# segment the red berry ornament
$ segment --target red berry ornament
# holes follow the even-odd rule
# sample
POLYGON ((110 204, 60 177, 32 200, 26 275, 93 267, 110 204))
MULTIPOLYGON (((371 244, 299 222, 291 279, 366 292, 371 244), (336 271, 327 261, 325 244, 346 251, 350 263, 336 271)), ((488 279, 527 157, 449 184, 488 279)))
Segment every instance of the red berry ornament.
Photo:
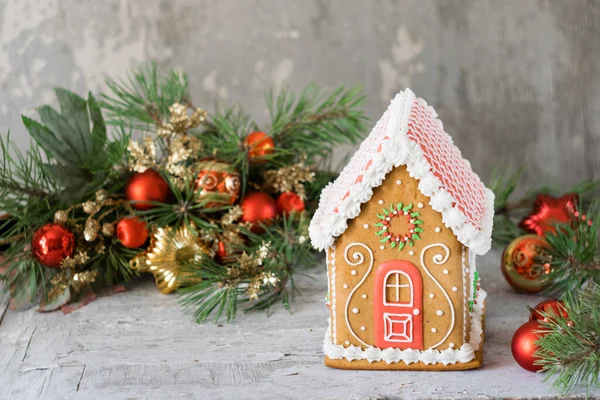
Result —
POLYGON ((148 231, 146 223, 138 218, 134 217, 129 217, 121 220, 117 225, 116 235, 118 239, 124 247, 131 248, 137 248, 142 246, 146 241, 148 237, 148 231))
POLYGON ((34 234, 32 241, 32 248, 33 256, 43 265, 47 267, 56 268, 60 267, 62 262, 65 258, 74 255, 75 239, 73 233, 69 230, 61 225, 57 224, 47 224, 38 229, 34 234))
POLYGON ((248 222, 253 223, 252 231, 261 232, 262 229, 258 226, 258 223, 269 224, 277 215, 277 205, 274 199, 266 193, 258 192, 253 192, 245 196, 240 205, 242 209, 243 214, 241 218, 241 222, 248 222))
POLYGON ((287 192, 280 195, 277 200, 277 204, 280 211, 286 215, 292 212, 301 212, 305 210, 305 205, 303 200, 296 194, 292 192, 287 192))
POLYGON ((518 328, 513 337, 511 344, 511 348, 514 359, 522 368, 532 372, 536 372, 542 369, 542 366, 533 364, 539 359, 534 355, 538 347, 535 343, 544 333, 536 333, 536 331, 544 330, 542 326, 538 321, 529 321, 518 328))
POLYGON ((274 142, 272 138, 263 132, 257 131, 249 134, 244 140, 245 144, 248 149, 248 156, 253 163, 263 163, 267 161, 261 158, 274 152, 274 142))
POLYGON ((149 169, 142 173, 137 173, 132 176, 126 188, 126 196, 128 200, 134 202, 136 202, 131 205, 138 210, 147 210, 155 207, 149 202, 166 202, 170 193, 170 189, 167 183, 157 171, 149 169))
POLYGON ((557 316, 561 316, 567 319, 568 315, 563 302, 559 300, 555 299, 549 299, 551 300, 546 300, 536 305, 531 312, 529 320, 532 321, 542 321, 547 322, 552 318, 545 317, 540 313, 552 314, 557 316))

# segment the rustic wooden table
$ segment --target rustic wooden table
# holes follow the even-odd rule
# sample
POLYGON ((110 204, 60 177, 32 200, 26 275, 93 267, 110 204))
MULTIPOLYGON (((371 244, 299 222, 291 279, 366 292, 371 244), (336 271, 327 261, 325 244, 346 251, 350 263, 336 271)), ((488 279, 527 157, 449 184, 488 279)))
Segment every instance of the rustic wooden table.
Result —
MULTIPOLYGON (((278 399, 347 398, 548 398, 558 395, 549 385, 541 383, 543 376, 525 371, 513 361, 510 350, 510 340, 515 329, 528 318, 527 306, 536 304, 542 297, 514 294, 504 282, 499 271, 499 253, 495 250, 478 262, 485 290, 489 291, 484 368, 475 371, 438 373, 424 372, 383 372, 345 371, 326 368, 323 364, 321 350, 327 315, 324 299, 326 288, 325 268, 321 268, 314 280, 304 279, 299 282, 301 293, 295 297, 291 315, 281 307, 275 308, 269 317, 260 313, 242 315, 233 323, 196 325, 180 312, 175 296, 164 296, 157 292, 149 280, 133 286, 126 292, 102 298, 66 316, 59 312, 43 314, 34 311, 16 312, 7 310, 7 297, 0 297, 0 399, 71 398, 101 399, 144 398, 274 398, 278 399)), ((584 396, 586 392, 582 389, 575 394, 584 396)), ((600 397, 600 391, 587 394, 600 397)))

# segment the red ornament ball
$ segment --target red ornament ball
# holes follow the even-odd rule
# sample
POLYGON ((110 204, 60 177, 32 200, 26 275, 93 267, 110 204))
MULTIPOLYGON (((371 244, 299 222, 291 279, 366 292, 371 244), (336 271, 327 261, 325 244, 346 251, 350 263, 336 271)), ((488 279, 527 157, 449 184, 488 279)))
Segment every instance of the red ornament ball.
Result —
POLYGON ((535 343, 545 333, 537 333, 535 332, 543 329, 542 325, 537 321, 530 321, 527 322, 517 329, 512 339, 511 346, 512 353, 515 360, 522 368, 532 372, 536 372, 542 369, 542 365, 533 365, 539 359, 534 355, 538 347, 535 343))
POLYGON ((274 142, 272 138, 263 132, 258 131, 248 134, 244 141, 245 145, 248 149, 248 156, 252 162, 257 163, 263 163, 267 161, 261 158, 273 153, 274 149, 274 142))
POLYGON ((116 234, 118 239, 124 247, 131 248, 139 248, 145 243, 148 238, 148 231, 146 222, 143 221, 135 217, 129 217, 121 220, 117 225, 116 234))
POLYGON ((127 185, 126 190, 126 196, 128 200, 134 202, 136 202, 131 205, 138 210, 147 210, 155 207, 149 202, 166 202, 170 194, 170 190, 169 186, 162 176, 155 170, 148 169, 144 172, 134 174, 127 185))
POLYGON ((60 267, 62 262, 65 258, 73 255, 75 246, 75 237, 71 231, 59 224, 47 224, 38 229, 34 234, 32 241, 32 248, 33 256, 43 265, 47 267, 56 268, 60 267))
POLYGON ((544 238, 536 235, 524 235, 512 241, 505 249, 502 255, 502 272, 506 280, 513 289, 518 292, 531 293, 536 293, 541 291, 549 284, 548 275, 551 272, 549 264, 539 265, 539 260, 536 260, 543 248, 548 246, 544 238))
POLYGON ((541 313, 543 312, 548 314, 552 314, 557 316, 561 316, 568 319, 568 314, 565 309, 564 302, 556 299, 551 299, 549 300, 545 300, 538 304, 532 309, 529 320, 532 321, 542 321, 547 322, 552 318, 544 317, 541 313))
POLYGON ((258 225, 258 223, 269 224, 276 217, 278 212, 277 205, 274 199, 266 193, 258 192, 254 192, 246 195, 240 204, 243 213, 241 219, 242 222, 248 222, 253 223, 252 230, 256 232, 261 232, 262 230, 258 225))
POLYGON ((287 214, 294 212, 301 212, 305 210, 305 205, 303 200, 296 194, 292 192, 285 192, 279 196, 277 200, 277 204, 279 209, 282 213, 287 214))

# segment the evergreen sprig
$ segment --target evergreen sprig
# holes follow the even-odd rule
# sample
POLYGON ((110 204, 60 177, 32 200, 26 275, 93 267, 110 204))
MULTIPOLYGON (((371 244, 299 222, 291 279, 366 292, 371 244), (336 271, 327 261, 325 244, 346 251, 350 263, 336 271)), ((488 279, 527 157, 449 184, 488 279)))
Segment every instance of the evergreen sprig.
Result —
POLYGON ((565 314, 557 315, 551 312, 541 314, 546 318, 548 322, 542 322, 543 327, 541 338, 537 340, 538 349, 535 355, 540 359, 536 363, 543 366, 545 374, 544 381, 553 380, 553 385, 565 393, 571 391, 578 385, 582 385, 587 388, 600 387, 600 285, 591 282, 578 296, 568 293, 565 299, 565 314))
POLYGON ((319 86, 313 84, 308 86, 297 96, 288 90, 283 90, 277 95, 271 90, 267 95, 267 104, 269 108, 271 119, 271 126, 270 133, 279 147, 296 151, 308 155, 310 161, 314 157, 327 158, 336 146, 343 143, 353 143, 359 139, 365 130, 366 116, 357 108, 364 104, 365 97, 359 88, 353 88, 348 90, 343 87, 339 87, 329 94, 323 92, 319 86))
POLYGON ((263 232, 259 234, 247 229, 241 228, 242 232, 247 239, 246 243, 234 247, 233 251, 237 254, 256 255, 265 243, 269 243, 269 255, 258 269, 260 273, 273 274, 277 282, 274 286, 263 282, 258 292, 257 300, 249 300, 245 289, 256 276, 257 271, 248 271, 243 269, 238 256, 227 257, 222 264, 207 257, 203 258, 201 262, 189 264, 185 269, 190 275, 190 280, 198 283, 179 289, 180 302, 185 310, 190 313, 196 322, 201 323, 212 317, 217 321, 224 313, 228 321, 234 319, 240 304, 246 312, 268 309, 277 302, 281 300, 285 307, 289 310, 291 297, 295 289, 293 277, 315 264, 315 256, 307 236, 307 230, 309 221, 305 213, 294 213, 279 217, 272 225, 260 225, 263 232), (242 268, 243 274, 235 276, 235 283, 232 283, 230 271, 242 268))
POLYGON ((106 113, 108 124, 117 125, 125 124, 133 129, 143 131, 152 131, 170 115, 169 107, 176 103, 183 103, 190 104, 188 76, 181 71, 175 70, 164 73, 159 69, 157 63, 140 67, 128 74, 127 78, 116 80, 108 77, 106 83, 111 93, 110 95, 102 95, 102 106, 106 113))
MULTIPOLYGON (((575 293, 589 283, 594 282, 600 285, 600 239, 598 227, 600 220, 600 203, 596 202, 585 212, 581 211, 570 223, 556 226, 556 233, 549 232, 544 236, 548 246, 542 250, 541 261, 550 265, 550 273, 547 278, 552 282, 547 292, 552 295, 566 295, 575 293)), ((583 206, 579 206, 582 211, 583 206)))

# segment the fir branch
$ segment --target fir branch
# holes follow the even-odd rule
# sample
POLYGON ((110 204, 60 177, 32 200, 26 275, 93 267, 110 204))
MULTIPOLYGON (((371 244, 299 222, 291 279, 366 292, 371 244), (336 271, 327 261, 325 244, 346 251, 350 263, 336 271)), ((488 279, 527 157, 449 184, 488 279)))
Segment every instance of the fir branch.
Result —
POLYGON ((268 309, 280 299, 288 310, 290 306, 290 295, 287 290, 288 284, 293 291, 293 275, 303 269, 316 264, 307 234, 308 218, 301 213, 282 217, 272 225, 263 225, 264 233, 258 234, 242 228, 240 232, 248 238, 247 243, 234 248, 236 254, 244 253, 254 256, 260 252, 265 243, 269 243, 269 253, 260 268, 252 269, 245 269, 239 257, 234 257, 222 264, 206 257, 201 263, 188 265, 185 270, 191 274, 190 280, 199 279, 199 283, 179 289, 180 302, 186 311, 191 314, 196 322, 203 322, 212 316, 217 321, 224 313, 228 321, 234 319, 239 305, 245 305, 244 311, 248 312, 268 309), (246 288, 262 273, 275 278, 276 284, 262 283, 257 293, 258 301, 249 301, 246 288))
POLYGON ((106 83, 111 93, 110 95, 102 95, 102 106, 107 112, 108 123, 112 125, 127 123, 132 129, 144 131, 153 131, 170 115, 169 107, 176 103, 182 103, 189 104, 189 85, 187 75, 182 72, 174 70, 167 73, 161 72, 155 62, 147 66, 142 66, 128 75, 126 80, 119 80, 107 79, 106 83))
POLYGON ((540 259, 540 263, 549 263, 551 268, 548 278, 552 283, 547 293, 565 295, 575 292, 590 282, 600 283, 600 238, 598 229, 600 214, 600 203, 596 203, 585 213, 581 212, 580 216, 576 218, 569 224, 558 225, 555 233, 550 232, 544 236, 549 247, 544 248, 540 259))
POLYGON ((204 130, 198 136, 204 144, 203 158, 216 158, 231 164, 239 172, 242 179, 242 195, 245 191, 247 186, 247 178, 250 172, 250 164, 248 156, 248 150, 244 144, 245 137, 250 133, 259 129, 256 123, 239 107, 220 107, 211 115, 204 125, 204 130))
POLYGON ((100 272, 101 279, 101 283, 105 285, 112 285, 116 283, 124 281, 126 282, 138 276, 139 272, 130 268, 130 261, 136 257, 139 253, 141 249, 130 249, 123 246, 115 239, 111 239, 103 255, 94 262, 90 263, 87 268, 96 269, 100 272))
POLYGON ((535 355, 540 359, 536 363, 543 366, 545 374, 544 381, 554 380, 553 385, 565 393, 571 391, 578 385, 582 385, 587 388, 600 387, 600 306, 600 285, 592 283, 577 296, 569 293, 565 299, 565 315, 556 315, 552 313, 542 313, 549 322, 542 322, 544 329, 544 333, 536 343, 539 347, 535 355))
POLYGON ((52 196, 56 190, 56 185, 43 167, 44 161, 42 156, 38 148, 31 148, 27 153, 23 154, 18 147, 10 141, 10 131, 6 136, 6 138, 0 137, 0 199, 9 196, 14 199, 16 195, 24 195, 28 197, 46 198, 52 196))
POLYGON ((336 146, 346 143, 354 143, 361 138, 362 134, 366 129, 366 118, 363 111, 356 109, 364 103, 364 97, 358 87, 347 90, 343 87, 338 88, 329 94, 323 93, 317 85, 311 84, 306 87, 298 97, 287 90, 283 90, 276 96, 272 91, 267 94, 267 104, 269 108, 271 119, 270 135, 274 138, 277 148, 292 149, 300 154, 306 154, 309 160, 316 158, 328 158, 336 146))

